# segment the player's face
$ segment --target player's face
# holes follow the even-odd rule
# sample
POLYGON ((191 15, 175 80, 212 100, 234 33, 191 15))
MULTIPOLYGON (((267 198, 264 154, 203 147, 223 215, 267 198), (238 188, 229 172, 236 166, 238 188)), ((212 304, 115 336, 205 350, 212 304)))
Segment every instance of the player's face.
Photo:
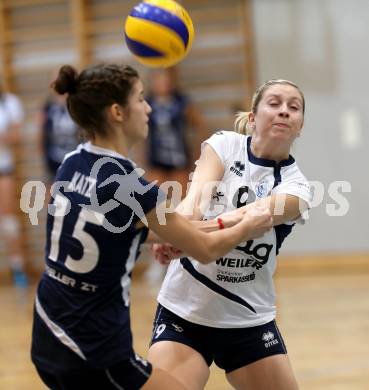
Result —
POLYGON ((256 135, 262 138, 269 138, 275 142, 279 141, 284 143, 289 147, 300 134, 303 124, 304 117, 303 110, 303 99, 299 91, 293 86, 282 84, 276 84, 271 86, 264 92, 263 96, 258 105, 256 114, 252 118, 252 125, 254 125, 256 135))
POLYGON ((127 135, 131 138, 133 142, 137 142, 146 139, 148 132, 148 126, 149 116, 148 116, 151 111, 151 107, 146 101, 144 97, 144 92, 143 85, 141 80, 137 80, 134 85, 129 99, 127 110, 127 114, 126 118, 124 122, 124 128, 127 135))

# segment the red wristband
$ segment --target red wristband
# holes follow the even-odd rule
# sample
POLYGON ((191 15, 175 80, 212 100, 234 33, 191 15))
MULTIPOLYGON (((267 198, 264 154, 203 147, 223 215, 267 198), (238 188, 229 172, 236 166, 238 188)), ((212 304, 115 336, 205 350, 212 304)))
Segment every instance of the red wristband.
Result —
POLYGON ((223 220, 221 218, 217 218, 218 225, 220 230, 225 228, 224 223, 223 225, 223 220))

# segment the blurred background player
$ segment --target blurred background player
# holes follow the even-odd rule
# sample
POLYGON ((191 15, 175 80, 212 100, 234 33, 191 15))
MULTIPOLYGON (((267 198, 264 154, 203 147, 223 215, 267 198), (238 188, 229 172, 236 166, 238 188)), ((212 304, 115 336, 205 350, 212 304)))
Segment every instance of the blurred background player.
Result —
POLYGON ((66 154, 75 149, 79 141, 78 132, 79 128, 69 115, 66 105, 66 95, 59 95, 51 90, 38 114, 37 120, 39 129, 38 134, 38 144, 43 156, 45 165, 47 172, 47 179, 48 183, 52 182, 59 166, 63 160, 66 154))
POLYGON ((1 237, 6 246, 8 259, 15 285, 22 287, 26 287, 28 285, 24 267, 24 257, 22 253, 22 245, 20 239, 19 221, 16 212, 17 207, 15 202, 17 198, 14 174, 15 169, 14 154, 14 149, 20 141, 21 136, 20 132, 24 115, 22 105, 18 97, 13 94, 5 92, 0 83, 0 192, 1 196, 0 209, 0 225, 1 237))
POLYGON ((150 87, 147 100, 152 108, 149 123, 149 134, 147 146, 147 155, 148 175, 152 180, 156 180, 160 183, 173 180, 178 181, 182 186, 182 196, 185 196, 190 169, 195 157, 191 154, 193 150, 197 151, 200 144, 205 136, 205 125, 201 115, 191 102, 188 97, 181 89, 177 81, 178 77, 176 67, 151 71, 150 76, 150 87))
MULTIPOLYGON (((190 172, 194 161, 197 157, 192 154, 198 151, 201 143, 206 136, 204 121, 200 113, 190 101, 188 97, 179 86, 177 67, 155 70, 150 73, 148 101, 152 109, 149 118, 149 134, 147 144, 147 165, 148 169, 147 176, 150 180, 158 180, 158 185, 166 181, 176 181, 180 183, 182 190, 182 197, 185 197, 190 172)), ((146 277, 149 282, 154 283, 161 280, 166 268, 154 261, 150 261, 149 268, 146 273, 146 277)))

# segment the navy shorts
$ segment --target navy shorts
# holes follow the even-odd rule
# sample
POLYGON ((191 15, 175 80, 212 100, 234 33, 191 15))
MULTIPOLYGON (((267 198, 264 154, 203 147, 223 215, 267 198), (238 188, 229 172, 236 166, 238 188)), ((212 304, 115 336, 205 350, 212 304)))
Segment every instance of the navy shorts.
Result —
POLYGON ((46 371, 36 366, 39 375, 45 384, 52 390, 70 390, 93 389, 115 390, 119 389, 130 390, 139 390, 145 383, 151 374, 152 370, 151 364, 140 357, 136 353, 128 359, 120 362, 106 369, 87 369, 57 374, 46 371))
POLYGON ((219 367, 227 372, 227 373, 269 356, 280 354, 288 354, 282 337, 274 320, 263 325, 247 328, 217 328, 200 325, 187 321, 176 315, 159 304, 157 310, 155 319, 151 344, 161 341, 167 340, 181 343, 189 346, 201 354, 209 366, 214 362, 219 367))

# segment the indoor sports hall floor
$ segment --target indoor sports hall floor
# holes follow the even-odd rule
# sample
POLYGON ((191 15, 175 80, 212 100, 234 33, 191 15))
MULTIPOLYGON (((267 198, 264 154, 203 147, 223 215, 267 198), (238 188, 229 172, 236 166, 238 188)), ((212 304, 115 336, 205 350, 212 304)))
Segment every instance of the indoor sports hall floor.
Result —
MULTIPOLYGON (((368 257, 347 256, 337 261, 330 257, 303 261, 291 259, 281 263, 276 280, 278 296, 279 321, 300 386, 300 390, 369 390, 369 268, 367 264, 368 257)), ((9 285, 0 285, 0 296, 1 317, 0 326, 0 389, 13 390, 37 390, 44 389, 33 368, 29 358, 29 350, 32 310, 35 286, 26 291, 18 290, 9 285)), ((155 309, 155 297, 160 284, 148 284, 143 276, 136 276, 131 295, 134 310, 132 311, 135 346, 137 351, 145 356, 150 335, 152 319, 155 309)), ((230 388, 219 369, 214 366, 206 390, 226 390, 230 388)))

